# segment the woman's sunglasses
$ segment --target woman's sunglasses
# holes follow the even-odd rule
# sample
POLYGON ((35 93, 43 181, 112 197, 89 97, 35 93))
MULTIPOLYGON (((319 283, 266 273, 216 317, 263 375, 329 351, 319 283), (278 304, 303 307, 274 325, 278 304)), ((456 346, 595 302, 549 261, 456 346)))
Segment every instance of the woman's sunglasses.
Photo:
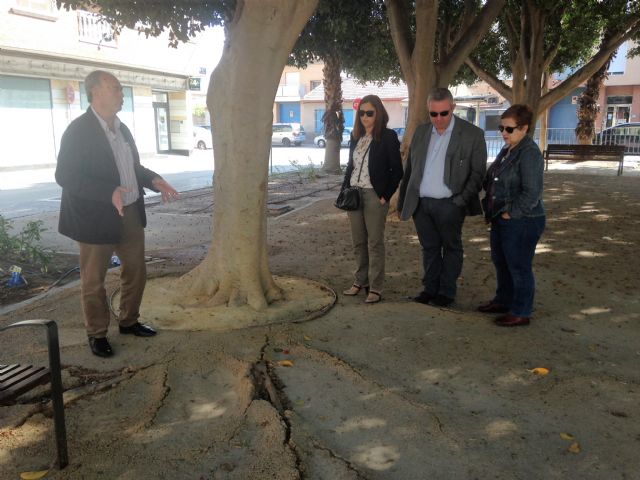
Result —
POLYGON ((450 111, 448 110, 439 112, 432 111, 430 111, 429 114, 432 118, 438 117, 436 116, 440 115, 441 117, 445 117, 449 115, 450 111))
POLYGON ((360 117, 362 117, 366 115, 368 117, 373 117, 375 114, 375 110, 359 110, 358 112, 360 117))
POLYGON ((508 126, 499 125, 498 129, 499 129, 500 132, 506 131, 508 134, 512 134, 515 130, 519 128, 518 126, 514 127, 508 126))

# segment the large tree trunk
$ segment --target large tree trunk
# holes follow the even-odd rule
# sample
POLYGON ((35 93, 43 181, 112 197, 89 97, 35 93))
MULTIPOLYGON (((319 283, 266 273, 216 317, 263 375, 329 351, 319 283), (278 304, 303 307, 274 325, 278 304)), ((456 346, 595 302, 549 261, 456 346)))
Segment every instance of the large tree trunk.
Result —
POLYGON ((256 309, 265 309, 268 303, 281 297, 282 291, 274 282, 268 266, 266 219, 266 195, 273 103, 280 78, 288 56, 300 32, 317 5, 317 0, 238 0, 235 17, 227 27, 227 36, 222 58, 212 74, 207 100, 209 111, 213 112, 212 121, 215 157, 213 235, 209 252, 201 264, 181 278, 179 285, 182 304, 192 304, 241 306, 247 304, 256 309))
POLYGON ((344 125, 344 116, 342 108, 341 69, 341 62, 339 54, 335 53, 324 58, 323 76, 325 101, 325 111, 322 119, 324 126, 324 133, 326 144, 324 163, 322 170, 327 173, 336 174, 340 174, 340 147, 344 125))
MULTIPOLYGON (((601 67, 587 80, 585 89, 579 97, 577 114, 578 120, 575 132, 579 144, 591 144, 595 134, 595 121, 599 111, 598 101, 601 87, 608 76, 608 70, 615 53, 612 53, 601 67)), ((603 37, 603 44, 607 43, 612 35, 610 31, 606 31, 603 37)))

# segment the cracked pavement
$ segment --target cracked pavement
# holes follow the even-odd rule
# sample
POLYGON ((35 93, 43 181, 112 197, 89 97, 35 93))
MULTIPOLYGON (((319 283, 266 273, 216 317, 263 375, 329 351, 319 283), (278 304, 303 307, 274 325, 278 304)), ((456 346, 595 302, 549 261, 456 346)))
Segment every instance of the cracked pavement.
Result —
MULTIPOLYGON (((640 192, 635 178, 552 173, 545 177, 549 223, 535 261, 539 298, 531 327, 502 331, 473 309, 493 292, 486 227, 476 218, 465 224, 465 264, 455 308, 443 309, 411 303, 406 297, 419 291, 420 254, 412 224, 391 219, 387 226, 387 282, 381 304, 363 305, 363 295, 351 299, 339 295, 336 305, 323 316, 303 323, 286 323, 224 331, 163 330, 151 340, 118 335, 112 325, 110 340, 117 355, 105 361, 89 354, 75 285, 1 316, 2 324, 26 318, 52 318, 59 321, 70 463, 63 471, 52 469, 47 478, 62 479, 412 480, 417 479, 637 479, 640 441, 639 308, 638 288, 640 221, 631 206, 640 206, 640 192), (572 453, 561 433, 571 434, 581 449, 572 453), (540 378, 529 371, 536 367, 550 368, 550 374, 540 378)), ((273 274, 308 278, 340 291, 350 284, 353 264, 347 218, 331 206, 335 191, 324 192, 297 201, 295 210, 269 220, 270 263, 273 274)), ((21 397, 21 404, 0 408, 0 480, 18 478, 18 472, 48 467, 55 455, 45 387, 21 397)), ((149 266, 152 275, 188 270, 202 258, 209 233, 206 228, 193 230, 189 245, 179 244, 177 250, 154 237, 153 257, 166 259, 149 266)), ((29 338, 17 330, 2 333, 0 357, 46 364, 45 339, 29 338)), ((170 231, 180 232, 181 215, 173 215, 170 231)), ((184 213, 186 226, 194 220, 184 213)))

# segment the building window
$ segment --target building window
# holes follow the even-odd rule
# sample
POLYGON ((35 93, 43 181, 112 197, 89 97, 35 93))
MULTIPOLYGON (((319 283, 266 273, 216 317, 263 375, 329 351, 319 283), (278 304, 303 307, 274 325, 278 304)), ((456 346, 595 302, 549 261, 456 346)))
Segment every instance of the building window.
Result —
POLYGON ((98 49, 104 47, 117 48, 117 45, 113 28, 100 15, 84 11, 78 11, 77 16, 79 40, 82 42, 90 43, 98 45, 98 49))
POLYGON ((14 4, 15 6, 10 9, 10 13, 27 16, 44 20, 54 21, 57 20, 57 8, 55 0, 14 0, 14 4))
POLYGON ((610 105, 631 105, 633 101, 633 97, 631 95, 627 96, 626 95, 623 95, 619 96, 607 96, 607 104, 610 105))
POLYGON ((322 84, 322 80, 311 80, 310 83, 310 90, 313 90, 322 84))

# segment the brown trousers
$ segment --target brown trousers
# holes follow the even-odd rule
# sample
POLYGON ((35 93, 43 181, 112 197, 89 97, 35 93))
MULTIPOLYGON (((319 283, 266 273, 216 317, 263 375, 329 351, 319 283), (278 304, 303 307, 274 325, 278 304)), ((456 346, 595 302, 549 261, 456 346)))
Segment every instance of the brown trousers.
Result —
POLYGON ((389 207, 389 203, 380 204, 380 199, 372 188, 370 189, 361 189, 361 199, 362 205, 359 210, 347 212, 350 222, 353 246, 357 267, 354 273, 354 283, 363 286, 370 285, 371 291, 382 292, 385 273, 385 248, 384 237, 386 218, 389 207))
POLYGON ((105 288, 105 280, 112 254, 115 252, 121 261, 120 284, 120 302, 118 319, 120 326, 130 326, 136 323, 139 316, 139 310, 146 282, 146 267, 144 255, 145 250, 144 229, 141 223, 137 206, 133 204, 124 208, 123 227, 123 235, 119 244, 90 244, 78 242, 80 250, 81 301, 83 309, 85 326, 89 337, 105 337, 110 323, 110 311, 105 288))

